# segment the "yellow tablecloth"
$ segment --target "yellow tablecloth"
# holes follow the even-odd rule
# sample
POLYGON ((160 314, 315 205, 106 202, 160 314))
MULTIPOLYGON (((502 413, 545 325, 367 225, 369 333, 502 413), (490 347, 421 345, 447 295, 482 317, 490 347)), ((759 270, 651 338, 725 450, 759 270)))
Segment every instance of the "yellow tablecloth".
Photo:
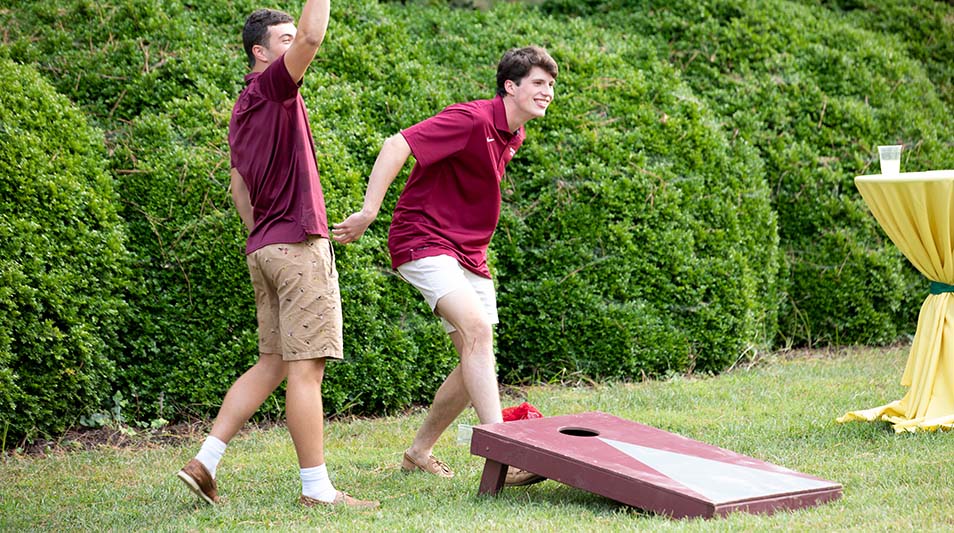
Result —
POLYGON ((897 432, 925 430, 954 429, 954 293, 941 291, 953 289, 939 284, 954 285, 954 170, 906 173, 888 177, 879 175, 855 177, 855 184, 875 217, 889 237, 910 262, 929 280, 934 283, 920 310, 916 332, 901 381, 909 389, 903 398, 882 406, 847 413, 837 420, 889 421, 897 432))

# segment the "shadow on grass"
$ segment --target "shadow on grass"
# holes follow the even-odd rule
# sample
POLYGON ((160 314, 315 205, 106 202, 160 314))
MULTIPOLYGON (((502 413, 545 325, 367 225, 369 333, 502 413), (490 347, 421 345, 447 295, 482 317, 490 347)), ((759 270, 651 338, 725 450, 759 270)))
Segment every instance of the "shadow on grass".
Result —
POLYGON ((624 514, 634 516, 656 516, 655 514, 632 507, 602 496, 595 494, 551 480, 527 487, 520 487, 504 488, 498 496, 475 495, 476 500, 495 500, 502 503, 507 502, 523 507, 532 506, 546 510, 557 510, 574 514, 587 513, 592 515, 609 517, 624 514))

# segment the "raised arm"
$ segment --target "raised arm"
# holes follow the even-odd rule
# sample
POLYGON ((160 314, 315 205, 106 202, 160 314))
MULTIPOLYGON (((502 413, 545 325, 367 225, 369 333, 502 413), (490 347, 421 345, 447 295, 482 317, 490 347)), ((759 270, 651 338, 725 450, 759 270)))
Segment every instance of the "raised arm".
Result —
POLYGON ((325 37, 330 15, 330 0, 309 0, 305 3, 297 28, 297 32, 292 43, 286 52, 284 60, 286 68, 291 76, 296 82, 301 80, 305 72, 315 56, 325 37))
POLYGON ((351 215, 341 223, 335 224, 332 230, 333 237, 338 243, 346 244, 358 240, 365 232, 376 217, 389 187, 411 154, 410 146, 400 132, 386 139, 371 171, 362 209, 351 215))

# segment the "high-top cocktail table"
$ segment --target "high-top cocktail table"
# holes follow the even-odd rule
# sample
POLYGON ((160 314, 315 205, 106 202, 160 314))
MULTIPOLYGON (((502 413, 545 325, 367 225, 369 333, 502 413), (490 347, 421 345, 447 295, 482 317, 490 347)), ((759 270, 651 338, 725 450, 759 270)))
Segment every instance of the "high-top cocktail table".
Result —
POLYGON ((954 430, 954 170, 931 171, 855 177, 855 184, 872 213, 890 239, 911 263, 926 279, 927 294, 920 310, 915 334, 900 383, 910 388, 902 398, 877 407, 851 411, 839 418, 840 423, 855 420, 891 422, 896 432, 954 430))

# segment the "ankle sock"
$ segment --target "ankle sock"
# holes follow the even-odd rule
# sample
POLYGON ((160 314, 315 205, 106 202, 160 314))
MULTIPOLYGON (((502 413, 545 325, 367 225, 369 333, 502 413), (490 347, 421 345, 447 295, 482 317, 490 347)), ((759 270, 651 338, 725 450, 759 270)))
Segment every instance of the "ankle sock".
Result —
POLYGON ((204 442, 200 450, 195 458, 206 467, 213 479, 215 478, 217 465, 223 457, 227 444, 215 437, 210 435, 204 442))
POLYGON ((330 480, 327 470, 326 465, 324 464, 318 466, 299 469, 302 483, 302 494, 311 498, 326 502, 331 502, 335 499, 337 492, 330 480))

